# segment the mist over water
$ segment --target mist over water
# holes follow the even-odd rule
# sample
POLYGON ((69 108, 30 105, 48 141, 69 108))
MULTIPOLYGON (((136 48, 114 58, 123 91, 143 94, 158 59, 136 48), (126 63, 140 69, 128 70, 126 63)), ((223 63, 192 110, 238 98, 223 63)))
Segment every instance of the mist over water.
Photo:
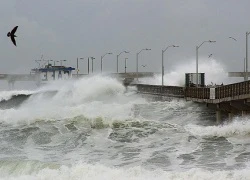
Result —
MULTIPOLYGON (((218 126, 215 122, 215 113, 205 107, 205 105, 188 102, 182 99, 170 99, 166 101, 156 101, 154 96, 144 96, 137 94, 135 87, 126 88, 116 79, 99 75, 70 81, 56 81, 33 90, 23 90, 1 91, 0 114, 0 179, 112 179, 222 179, 250 179, 250 147, 249 138, 250 130, 249 117, 235 117, 232 122, 227 122, 218 126), (9 104, 2 109, 3 102, 9 104)), ((223 66, 214 60, 204 61, 201 57, 200 72, 206 72, 206 83, 212 81, 219 84, 228 82, 226 71, 223 66)), ((186 63, 165 74, 165 84, 170 85, 184 85, 185 72, 194 72, 195 63, 186 63)), ((161 84, 161 76, 149 79, 144 79, 145 83, 161 84)))
MULTIPOLYGON (((201 73, 205 73, 205 84, 208 85, 212 83, 215 84, 219 85, 223 83, 224 85, 232 83, 239 82, 243 80, 243 78, 240 78, 228 77, 228 72, 224 65, 219 60, 211 58, 204 57, 200 57, 199 60, 198 72, 201 73)), ((196 62, 195 58, 190 60, 189 61, 188 59, 186 63, 178 64, 172 69, 170 70, 166 68, 167 66, 165 65, 164 85, 175 86, 185 86, 185 73, 196 73, 196 62)), ((162 81, 162 77, 161 74, 157 75, 153 78, 146 78, 141 80, 141 83, 145 83, 157 85, 161 85, 162 81)))

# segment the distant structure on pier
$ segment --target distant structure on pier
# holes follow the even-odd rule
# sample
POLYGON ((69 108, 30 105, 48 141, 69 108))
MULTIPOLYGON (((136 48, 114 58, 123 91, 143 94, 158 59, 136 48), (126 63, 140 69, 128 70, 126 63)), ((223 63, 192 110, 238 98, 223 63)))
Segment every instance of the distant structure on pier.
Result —
MULTIPOLYGON (((185 73, 185 87, 196 87, 196 73, 185 73)), ((198 87, 204 87, 205 85, 205 73, 198 73, 198 87)))
POLYGON ((41 82, 42 81, 50 81, 63 79, 65 79, 63 80, 72 78, 72 71, 76 69, 75 68, 62 66, 52 66, 50 63, 43 68, 36 68, 31 70, 31 74, 34 74, 38 76, 41 82))

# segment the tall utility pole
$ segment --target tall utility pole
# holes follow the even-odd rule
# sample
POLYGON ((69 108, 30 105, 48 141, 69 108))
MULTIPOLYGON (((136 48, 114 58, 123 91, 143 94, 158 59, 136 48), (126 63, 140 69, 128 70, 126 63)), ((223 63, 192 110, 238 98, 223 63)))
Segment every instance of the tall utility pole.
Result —
POLYGON ((123 53, 130 53, 127 51, 124 51, 120 52, 117 56, 117 74, 118 72, 118 60, 119 56, 123 53))
POLYGON ((77 79, 79 75, 79 61, 78 63, 79 59, 83 60, 85 58, 77 58, 77 79))
POLYGON ((64 65, 62 63, 63 61, 66 62, 67 60, 60 60, 60 66, 64 65))
POLYGON ((246 65, 245 63, 246 67, 245 66, 246 71, 245 74, 245 78, 244 78, 246 82, 248 79, 248 36, 250 32, 246 32, 246 65))
POLYGON ((163 50, 162 51, 162 87, 164 84, 164 52, 170 47, 178 47, 180 46, 171 45, 167 47, 163 50))
POLYGON ((61 62, 57 60, 57 61, 54 60, 54 66, 56 66, 56 63, 55 62, 61 62))
POLYGON ((146 49, 142 49, 137 53, 136 54, 136 65, 137 79, 137 83, 138 81, 138 74, 139 76, 138 67, 138 58, 140 53, 144 50, 149 51, 147 50, 151 50, 152 49, 144 48, 146 49))
POLYGON ((196 87, 200 86, 198 84, 198 78, 199 80, 198 75, 198 51, 201 46, 205 43, 207 42, 210 43, 214 43, 217 41, 213 41, 209 40, 208 41, 204 41, 198 46, 196 46, 196 87))
POLYGON ((111 53, 107 53, 102 56, 101 57, 101 74, 102 72, 102 66, 103 58, 108 54, 113 54, 111 53))
POLYGON ((88 58, 88 75, 89 73, 89 56, 88 58))
MULTIPOLYGON (((244 73, 246 73, 246 58, 244 58, 244 73)), ((245 80, 245 77, 244 78, 245 80)))
POLYGON ((78 60, 78 59, 77 57, 77 79, 78 77, 79 72, 78 74, 79 71, 78 60))
POLYGON ((93 72, 93 61, 95 58, 94 57, 90 57, 92 61, 92 74, 93 72))
POLYGON ((127 59, 129 58, 125 58, 125 72, 126 74, 127 64, 127 59))

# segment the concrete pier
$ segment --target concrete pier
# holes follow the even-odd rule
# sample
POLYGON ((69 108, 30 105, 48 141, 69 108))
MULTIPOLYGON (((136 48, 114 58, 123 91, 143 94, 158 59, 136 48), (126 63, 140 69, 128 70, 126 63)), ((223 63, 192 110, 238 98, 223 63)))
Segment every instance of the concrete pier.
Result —
POLYGON ((222 122, 223 118, 231 121, 234 116, 247 116, 250 111, 250 81, 245 81, 238 83, 218 86, 209 88, 210 87, 189 87, 167 86, 154 85, 138 84, 136 85, 139 93, 148 94, 158 95, 163 96, 177 97, 186 99, 187 101, 191 101, 199 103, 205 103, 207 107, 213 109, 216 113, 216 121, 218 124, 222 122), (224 114, 229 116, 224 116, 224 114))

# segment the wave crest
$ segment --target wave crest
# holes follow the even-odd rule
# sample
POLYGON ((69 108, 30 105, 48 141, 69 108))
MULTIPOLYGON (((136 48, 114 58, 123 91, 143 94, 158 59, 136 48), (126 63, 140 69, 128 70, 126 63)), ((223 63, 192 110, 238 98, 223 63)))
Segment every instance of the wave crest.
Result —
POLYGON ((188 132, 195 136, 208 137, 215 137, 213 136, 219 137, 223 137, 242 136, 249 136, 250 134, 250 122, 246 120, 240 120, 237 118, 238 119, 230 123, 221 125, 219 126, 210 126, 206 127, 197 125, 187 125, 185 128, 188 132))
POLYGON ((1 179, 12 179, 10 178, 19 179, 33 180, 40 179, 58 179, 62 180, 73 179, 87 179, 96 180, 111 179, 124 180, 147 179, 162 180, 167 179, 172 180, 185 179, 194 180, 201 179, 199 180, 216 179, 225 179, 229 180, 240 179, 250 179, 250 172, 248 167, 244 169, 239 170, 223 171, 210 171, 196 168, 185 171, 169 171, 157 170, 153 171, 147 170, 139 166, 131 168, 123 169, 125 168, 113 168, 98 164, 93 165, 84 163, 79 163, 75 165, 71 166, 62 166, 50 164, 45 164, 38 162, 28 161, 30 162, 22 162, 18 163, 14 162, 5 163, 7 166, 0 166, 1 179))

